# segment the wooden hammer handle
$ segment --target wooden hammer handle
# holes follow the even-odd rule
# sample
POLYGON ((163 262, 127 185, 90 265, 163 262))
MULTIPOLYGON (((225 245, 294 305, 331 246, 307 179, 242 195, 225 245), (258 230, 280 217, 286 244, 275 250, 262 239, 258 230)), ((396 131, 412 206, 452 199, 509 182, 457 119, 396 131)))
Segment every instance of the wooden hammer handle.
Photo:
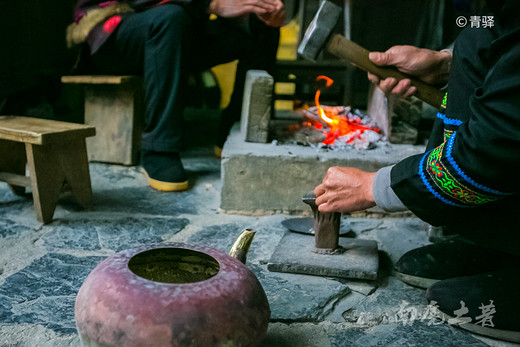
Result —
POLYGON ((390 77, 394 77, 399 81, 403 79, 410 79, 412 84, 417 90, 415 94, 416 97, 433 106, 439 109, 442 99, 442 93, 439 88, 430 85, 414 77, 402 73, 392 66, 382 67, 376 65, 369 60, 369 51, 339 34, 334 34, 327 44, 326 48, 328 52, 346 60, 355 66, 375 75, 382 79, 390 77))

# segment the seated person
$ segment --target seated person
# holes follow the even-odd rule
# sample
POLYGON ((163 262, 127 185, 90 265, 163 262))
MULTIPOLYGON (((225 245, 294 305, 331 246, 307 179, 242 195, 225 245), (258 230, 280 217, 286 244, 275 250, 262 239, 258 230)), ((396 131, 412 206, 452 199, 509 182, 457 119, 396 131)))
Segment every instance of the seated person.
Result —
MULTIPOLYGON (((448 52, 438 52, 407 46, 393 47, 384 53, 372 53, 369 58, 378 65, 394 65, 400 70, 434 84, 444 82, 449 70, 447 92, 440 109, 425 153, 407 158, 391 167, 385 167, 374 173, 351 168, 334 167, 329 169, 322 183, 314 189, 319 210, 325 212, 350 212, 378 206, 387 211, 409 210, 431 225, 442 226, 446 235, 453 235, 443 241, 413 250, 403 255, 395 266, 396 276, 407 283, 427 289, 427 297, 431 305, 436 307, 447 322, 481 334, 512 341, 520 342, 520 321, 516 316, 520 309, 520 300, 517 294, 520 290, 520 228, 516 215, 520 206, 520 182, 516 177, 520 171, 520 23, 520 2, 508 0, 486 2, 495 25, 484 28, 465 28, 455 42, 452 59, 448 52)), ((415 93, 408 80, 385 79, 381 81, 374 76, 368 77, 390 95, 407 97, 415 93)))
POLYGON ((216 145, 222 147, 232 125, 240 116, 246 70, 252 69, 273 70, 279 39, 279 27, 285 23, 285 9, 281 0, 120 0, 114 1, 92 0, 78 0, 75 9, 75 23, 69 28, 68 37, 71 43, 79 44, 86 41, 90 47, 90 59, 98 74, 136 74, 144 76, 145 110, 145 125, 142 137, 142 165, 151 187, 164 191, 178 191, 187 189, 188 185, 186 174, 179 156, 183 131, 183 114, 188 72, 205 70, 213 66, 239 59, 233 93, 229 105, 222 113, 220 126, 217 133, 216 145), (210 13, 218 16, 217 20, 209 20, 210 13))

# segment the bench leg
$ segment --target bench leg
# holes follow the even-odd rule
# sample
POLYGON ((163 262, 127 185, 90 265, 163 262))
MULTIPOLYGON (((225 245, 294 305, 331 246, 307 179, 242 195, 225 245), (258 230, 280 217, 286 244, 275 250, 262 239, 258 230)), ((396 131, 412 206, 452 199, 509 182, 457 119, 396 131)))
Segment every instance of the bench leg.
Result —
POLYGON ((93 202, 93 198, 90 175, 86 143, 84 138, 76 141, 71 141, 65 149, 62 149, 60 158, 61 160, 61 166, 64 173, 66 182, 68 183, 77 202, 84 208, 90 208, 93 202))
MULTIPOLYGON (((25 175, 26 163, 27 162, 25 153, 24 144, 12 141, 0 140, 0 172, 4 172, 23 176, 25 175)), ((25 195, 25 186, 20 186, 12 184, 9 184, 10 189, 17 195, 25 195)))
POLYGON ((63 146, 51 145, 36 145, 26 144, 27 157, 33 194, 34 205, 38 221, 45 223, 51 222, 59 197, 62 188, 65 182, 69 184, 76 199, 83 207, 89 207, 92 202, 92 195, 86 150, 85 139, 76 141, 72 141, 63 146))
POLYGON ((64 178, 63 174, 59 168, 59 160, 55 146, 50 145, 42 146, 38 145, 26 144, 26 150, 32 190, 34 207, 36 214, 37 220, 44 223, 48 223, 52 221, 53 216, 58 200, 64 178))

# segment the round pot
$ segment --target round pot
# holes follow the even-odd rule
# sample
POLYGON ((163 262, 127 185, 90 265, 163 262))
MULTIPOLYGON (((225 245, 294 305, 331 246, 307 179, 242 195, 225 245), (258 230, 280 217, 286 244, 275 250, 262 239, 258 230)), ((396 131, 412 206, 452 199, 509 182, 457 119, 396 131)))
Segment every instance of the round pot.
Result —
POLYGON ((175 243, 145 245, 124 251, 109 257, 99 264, 88 276, 80 289, 76 299, 75 312, 76 325, 83 344, 89 346, 252 346, 260 342, 267 329, 270 313, 269 305, 264 291, 255 275, 241 262, 221 251, 209 247, 175 243))

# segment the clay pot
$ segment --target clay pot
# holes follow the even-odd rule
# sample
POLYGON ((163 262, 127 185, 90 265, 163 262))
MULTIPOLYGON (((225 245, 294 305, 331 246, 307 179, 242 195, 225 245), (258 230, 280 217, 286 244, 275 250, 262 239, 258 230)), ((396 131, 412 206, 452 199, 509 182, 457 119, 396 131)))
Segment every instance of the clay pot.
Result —
MULTIPOLYGON (((266 332, 270 315, 269 305, 264 291, 254 274, 239 260, 221 251, 209 247, 175 243, 162 243, 142 246, 120 252, 104 260, 90 273, 80 289, 76 299, 75 316, 78 331, 84 346, 250 346, 258 344, 266 332)), ((246 254, 241 249, 238 253, 246 254)))

